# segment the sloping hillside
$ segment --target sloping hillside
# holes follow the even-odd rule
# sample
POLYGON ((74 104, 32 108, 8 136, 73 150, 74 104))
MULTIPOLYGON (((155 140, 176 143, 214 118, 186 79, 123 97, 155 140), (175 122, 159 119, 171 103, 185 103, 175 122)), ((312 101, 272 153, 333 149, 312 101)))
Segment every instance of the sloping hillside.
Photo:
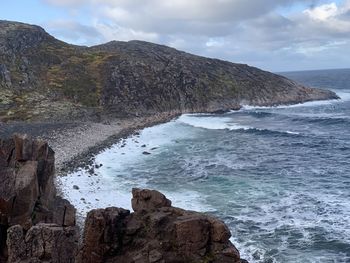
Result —
POLYGON ((338 97, 333 92, 305 87, 284 77, 241 64, 237 64, 193 55, 164 46, 140 41, 121 42, 113 41, 99 46, 85 47, 70 45, 56 39, 48 34, 41 27, 14 22, 0 21, 0 121, 25 120, 31 121, 42 120, 49 121, 99 119, 104 116, 113 117, 124 117, 150 115, 161 112, 212 112, 238 108, 243 104, 266 106, 297 103, 312 100, 334 99, 338 97))

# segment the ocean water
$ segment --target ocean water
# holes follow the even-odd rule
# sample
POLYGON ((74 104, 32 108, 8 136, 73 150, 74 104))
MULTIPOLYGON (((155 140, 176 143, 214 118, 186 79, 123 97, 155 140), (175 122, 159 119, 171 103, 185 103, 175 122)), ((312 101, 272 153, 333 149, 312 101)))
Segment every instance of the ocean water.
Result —
POLYGON ((96 156, 96 163, 103 163, 102 167, 96 170, 97 176, 87 177, 84 171, 79 171, 64 178, 61 183, 69 190, 65 194, 83 213, 92 208, 113 205, 130 208, 131 187, 145 187, 162 191, 171 199, 176 206, 210 213, 222 219, 229 227, 232 233, 232 241, 240 251, 243 257, 252 262, 323 262, 350 262, 350 70, 332 70, 282 73, 288 77, 310 86, 326 88, 335 91, 342 99, 335 101, 312 102, 299 105, 268 108, 245 107, 240 111, 217 115, 200 114, 184 115, 173 121, 143 130, 139 136, 133 136, 115 145, 96 156), (71 185, 77 183, 80 187, 79 191, 71 191, 71 185), (144 150, 151 154, 143 154, 144 150))

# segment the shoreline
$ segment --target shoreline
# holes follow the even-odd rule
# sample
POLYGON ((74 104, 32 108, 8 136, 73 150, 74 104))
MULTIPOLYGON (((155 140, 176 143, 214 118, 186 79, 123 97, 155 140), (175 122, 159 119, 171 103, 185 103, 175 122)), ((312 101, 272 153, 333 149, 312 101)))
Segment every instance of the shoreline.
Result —
POLYGON ((120 119, 115 119, 102 122, 94 122, 46 123, 26 123, 22 122, 6 123, 0 123, 0 137, 9 138, 15 133, 22 134, 27 134, 33 137, 47 141, 49 145, 55 152, 55 171, 56 176, 62 176, 79 168, 83 167, 87 167, 93 163, 94 156, 116 143, 120 140, 138 132, 139 130, 159 124, 168 122, 179 116, 180 112, 169 112, 161 113, 146 117, 140 117, 120 119))
MULTIPOLYGON (((107 149, 117 142, 130 136, 145 128, 168 122, 185 113, 197 113, 189 110, 182 111, 174 110, 174 111, 158 113, 150 116, 142 117, 121 118, 109 119, 99 122, 93 121, 50 123, 44 123, 36 122, 32 123, 20 122, 4 123, 0 122, 0 137, 12 137, 13 133, 28 134, 35 138, 42 139, 48 142, 50 146, 55 152, 55 173, 56 177, 63 176, 80 168, 88 169, 92 168, 94 157, 103 150, 107 149)), ((309 103, 325 103, 331 101, 343 100, 339 95, 339 99, 317 100, 301 102, 301 103, 270 106, 241 106, 241 108, 228 111, 226 112, 238 111, 247 107, 259 108, 272 107, 297 107, 309 103)), ((223 112, 209 112, 202 112, 208 114, 222 114, 223 112)), ((91 174, 94 174, 92 169, 91 174)))
MULTIPOLYGON (((154 115, 145 117, 120 118, 105 120, 101 122, 90 121, 84 122, 41 123, 30 123, 22 122, 4 123, 0 122, 0 137, 12 137, 13 133, 28 134, 35 138, 42 139, 48 142, 50 146, 55 152, 55 172, 56 176, 63 176, 80 168, 90 169, 93 164, 93 160, 96 155, 105 149, 107 149, 117 142, 130 136, 145 128, 168 122, 186 113, 197 113, 190 111, 181 112, 177 111, 158 113, 154 115)), ((290 105, 291 104, 272 106, 243 106, 237 110, 231 110, 226 112, 238 111, 245 108, 293 107, 297 107, 309 103, 326 103, 330 101, 343 100, 340 96, 339 99, 320 100, 308 101, 290 105)), ((207 112, 205 114, 221 114, 224 112, 207 112)))
POLYGON ((84 124, 75 128, 67 130, 66 132, 61 134, 54 140, 48 139, 49 143, 55 152, 56 160, 56 176, 64 176, 71 172, 75 171, 80 168, 89 168, 93 163, 94 157, 103 150, 107 149, 119 141, 132 135, 137 133, 145 128, 168 122, 179 116, 179 113, 163 113, 148 117, 140 117, 124 119, 117 119, 104 123, 94 123, 84 124), (72 135, 67 142, 67 135, 72 135), (81 131, 82 127, 87 128, 81 131), (72 148, 75 151, 72 153, 72 148))

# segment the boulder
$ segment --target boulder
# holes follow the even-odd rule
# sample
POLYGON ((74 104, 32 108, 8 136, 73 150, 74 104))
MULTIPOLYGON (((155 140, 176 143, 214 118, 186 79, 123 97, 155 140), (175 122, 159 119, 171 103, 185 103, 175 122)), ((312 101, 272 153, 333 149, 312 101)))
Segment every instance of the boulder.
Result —
POLYGON ((131 213, 125 209, 115 208, 100 209, 90 211, 86 219, 82 245, 79 254, 77 262, 121 262, 125 263, 140 262, 144 263, 167 262, 221 262, 240 263, 240 256, 238 251, 229 240, 231 235, 226 225, 221 221, 213 217, 200 213, 185 210, 171 206, 171 201, 159 192, 153 190, 133 189, 132 206, 135 212, 131 213))
POLYGON ((85 224, 84 239, 84 244, 78 259, 78 262, 89 262, 93 263, 104 262, 105 258, 117 254, 121 251, 124 233, 126 229, 125 224, 125 219, 130 213, 129 211, 124 209, 111 207, 111 208, 93 210, 88 213, 85 224))
POLYGON ((54 153, 46 143, 40 140, 34 140, 28 136, 15 135, 11 140, 0 140, 0 219, 0 262, 15 263, 19 262, 36 263, 47 262, 68 263, 72 262, 83 263, 121 262, 126 263, 178 263, 183 262, 242 263, 239 252, 229 240, 231 234, 227 226, 217 218, 201 213, 185 210, 171 206, 171 201, 158 191, 143 189, 132 189, 132 203, 133 213, 125 209, 112 207, 104 209, 98 209, 90 211, 86 218, 82 242, 79 248, 79 233, 75 220, 75 208, 66 200, 57 196, 54 184, 54 153))
POLYGON ((131 201, 132 203, 132 207, 135 212, 139 212, 144 210, 148 211, 163 207, 170 207, 171 205, 171 201, 166 198, 163 194, 157 191, 153 190, 147 190, 134 188, 133 190, 132 188, 132 193, 133 197, 131 201))

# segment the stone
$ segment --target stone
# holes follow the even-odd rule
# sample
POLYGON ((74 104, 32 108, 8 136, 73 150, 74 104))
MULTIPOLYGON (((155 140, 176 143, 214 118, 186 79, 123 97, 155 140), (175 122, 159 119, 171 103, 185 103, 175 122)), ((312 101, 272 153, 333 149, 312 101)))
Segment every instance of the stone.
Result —
POLYGON ((32 225, 32 215, 35 207, 40 196, 38 180, 37 179, 37 169, 38 163, 35 161, 26 161, 18 170, 16 174, 15 187, 16 196, 11 197, 12 203, 11 211, 9 214, 9 219, 8 221, 10 225, 14 225, 18 224, 23 225, 25 229, 29 229, 32 225))
POLYGON ((24 239, 24 231, 23 227, 19 225, 15 225, 8 229, 7 234, 7 244, 9 257, 8 258, 8 262, 19 262, 26 257, 26 245, 24 239))
POLYGON ((72 262, 83 263, 121 262, 126 263, 151 263, 182 262, 243 263, 238 251, 230 241, 231 234, 226 225, 217 218, 200 213, 185 210, 171 206, 171 201, 164 195, 156 190, 140 189, 136 188, 132 189, 132 202, 133 213, 125 209, 112 207, 92 210, 87 214, 81 245, 78 244, 79 236, 79 230, 76 224, 76 210, 68 201, 56 195, 56 190, 53 182, 54 172, 54 153, 45 142, 26 136, 16 135, 10 140, 0 140, 0 178, 2 182, 0 186, 0 262, 17 263, 21 262, 34 263, 68 263, 72 262))
POLYGON ((132 199, 132 207, 135 212, 145 210, 150 210, 163 207, 170 207, 171 205, 171 201, 166 198, 163 194, 157 191, 153 190, 147 190, 134 188, 132 191, 133 198, 132 199))
POLYGON ((99 209, 90 211, 86 219, 82 245, 77 258, 77 263, 90 262, 108 262, 139 263, 192 262, 203 263, 207 262, 222 263, 240 263, 240 256, 238 251, 229 240, 230 234, 228 229, 223 222, 215 218, 199 213, 185 210, 171 206, 171 202, 164 195, 157 191, 144 189, 132 189, 133 197, 132 202, 134 213, 118 208, 99 209))
POLYGON ((76 210, 74 206, 68 201, 67 200, 62 198, 63 197, 56 197, 55 200, 54 205, 55 209, 53 211, 52 223, 54 223, 61 226, 75 226, 76 224, 76 210))
POLYGON ((211 230, 210 228, 211 233, 211 237, 213 241, 218 242, 223 242, 231 237, 231 234, 227 226, 221 221, 215 218, 209 218, 211 225, 211 230))
POLYGON ((105 262, 106 256, 112 257, 120 252, 122 248, 123 234, 125 232, 124 219, 131 213, 127 210, 119 208, 107 208, 105 209, 101 209, 91 210, 87 215, 85 223, 83 239, 83 246, 78 258, 78 262, 95 263, 105 262))
POLYGON ((189 257, 194 254, 199 259, 205 256, 206 252, 207 252, 206 247, 208 243, 210 236, 210 225, 208 221, 204 218, 198 217, 198 215, 191 215, 187 216, 181 216, 174 222, 175 226, 176 242, 179 252, 183 254, 184 256, 189 257))
POLYGON ((159 262, 163 257, 162 253, 157 250, 153 250, 149 252, 149 257, 148 259, 150 263, 152 263, 159 262))
POLYGON ((11 77, 10 71, 7 69, 6 65, 2 64, 0 64, 0 82, 1 80, 2 79, 4 83, 7 87, 11 87, 12 86, 11 77))
MULTIPOLYGON (((13 226, 19 226, 28 234, 38 223, 54 223, 61 227, 71 226, 75 226, 75 216, 76 210, 67 200, 56 196, 56 189, 54 183, 54 153, 47 143, 41 140, 36 140, 27 135, 22 135, 16 134, 10 139, 4 140, 0 139, 0 178, 2 183, 0 185, 0 258, 7 258, 9 254, 6 247, 6 242, 12 242, 7 235, 8 231, 13 226)), ((13 238, 20 233, 17 227, 9 232, 13 234, 11 238, 13 238)))
POLYGON ((66 263, 73 263, 77 252, 79 235, 77 227, 64 227, 53 224, 38 224, 38 225, 31 227, 25 235, 25 233, 23 228, 19 225, 12 226, 8 230, 7 247, 8 245, 8 263, 27 262, 39 262, 66 263))

